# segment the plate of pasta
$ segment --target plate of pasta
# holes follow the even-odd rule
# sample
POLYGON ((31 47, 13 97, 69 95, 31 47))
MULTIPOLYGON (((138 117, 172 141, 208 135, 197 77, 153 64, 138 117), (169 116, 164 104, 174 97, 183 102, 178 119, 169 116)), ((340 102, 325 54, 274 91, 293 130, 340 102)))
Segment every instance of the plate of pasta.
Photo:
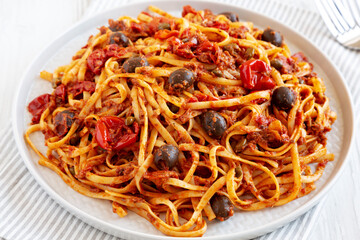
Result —
POLYGON ((328 59, 306 39, 280 23, 254 12, 229 5, 203 1, 179 2, 155 1, 129 5, 107 11, 82 22, 65 33, 47 47, 36 59, 26 72, 16 98, 13 127, 17 143, 25 164, 44 189, 65 208, 91 225, 117 236, 125 238, 158 239, 203 237, 207 239, 256 237, 288 223, 314 206, 340 176, 353 138, 353 118, 352 105, 347 88, 340 74, 328 59))

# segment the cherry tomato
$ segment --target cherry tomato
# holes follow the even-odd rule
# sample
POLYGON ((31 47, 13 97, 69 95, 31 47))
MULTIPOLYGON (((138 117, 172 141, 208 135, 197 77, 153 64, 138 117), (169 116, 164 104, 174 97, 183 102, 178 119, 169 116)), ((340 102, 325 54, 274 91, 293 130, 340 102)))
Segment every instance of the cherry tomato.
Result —
POLYGON ((65 103, 66 101, 66 97, 67 93, 66 92, 66 88, 64 84, 59 84, 61 85, 57 86, 54 92, 55 98, 56 103, 58 104, 65 103))
POLYGON ((130 126, 126 126, 125 119, 114 116, 106 116, 100 118, 97 122, 95 129, 95 138, 100 147, 109 151, 113 150, 117 151, 129 146, 135 143, 137 139, 137 136, 139 132, 139 126, 137 122, 135 122, 130 126))
POLYGON ((106 54, 104 50, 102 49, 97 49, 94 51, 88 56, 87 61, 87 65, 90 70, 94 73, 96 74, 100 74, 101 70, 101 69, 105 63, 106 59, 106 54))
POLYGON ((273 79, 267 76, 261 76, 260 78, 252 90, 258 91, 259 90, 264 90, 273 89, 276 85, 273 79))
POLYGON ((240 68, 240 76, 243 82, 243 86, 248 89, 255 90, 265 90, 274 88, 276 85, 273 79, 272 79, 268 76, 267 76, 271 71, 271 67, 264 62, 264 61, 256 59, 252 59, 242 64, 240 68))
POLYGON ((33 116, 32 121, 33 124, 39 123, 42 113, 44 112, 49 105, 51 100, 51 95, 49 94, 45 94, 41 95, 31 101, 28 106, 28 110, 32 115, 33 116))

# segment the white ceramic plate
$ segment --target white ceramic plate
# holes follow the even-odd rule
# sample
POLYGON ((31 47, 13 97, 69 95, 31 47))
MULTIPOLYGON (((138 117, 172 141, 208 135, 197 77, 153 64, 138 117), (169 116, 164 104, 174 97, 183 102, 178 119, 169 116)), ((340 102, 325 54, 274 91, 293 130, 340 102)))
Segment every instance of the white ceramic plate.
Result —
MULTIPOLYGON (((97 28, 106 24, 109 18, 115 19, 123 14, 135 17, 150 4, 150 2, 124 6, 107 11, 77 25, 68 31, 53 42, 38 56, 25 73, 16 97, 13 115, 13 127, 17 144, 24 162, 30 171, 44 189, 59 203, 70 212, 95 227, 119 237, 135 239, 171 239, 158 231, 146 220, 132 213, 124 218, 120 218, 112 212, 110 201, 93 199, 79 194, 66 185, 57 174, 48 169, 37 164, 38 158, 25 143, 23 136, 30 122, 30 117, 26 107, 33 98, 46 92, 50 93, 52 89, 49 83, 39 78, 40 71, 45 70, 52 71, 58 66, 68 64, 73 54, 85 44, 89 35, 98 33, 97 28)), ((327 94, 331 100, 331 107, 338 113, 338 118, 329 136, 328 149, 337 156, 334 162, 329 163, 322 178, 316 183, 317 189, 310 194, 294 201, 284 206, 252 212, 242 212, 236 211, 234 216, 225 222, 214 221, 208 224, 208 229, 203 238, 210 239, 251 238, 273 230, 293 220, 314 206, 329 189, 340 175, 345 163, 353 137, 353 124, 354 120, 351 102, 348 91, 340 74, 331 62, 312 44, 304 37, 278 22, 254 12, 230 5, 209 2, 187 1, 157 1, 152 4, 180 17, 183 5, 190 4, 196 9, 210 8, 215 13, 227 11, 232 11, 238 13, 242 20, 251 21, 261 28, 271 27, 278 30, 283 34, 293 53, 299 50, 305 53, 315 65, 315 70, 324 78, 327 89, 327 94)), ((35 134, 34 139, 38 146, 43 149, 43 137, 39 134, 35 134)))

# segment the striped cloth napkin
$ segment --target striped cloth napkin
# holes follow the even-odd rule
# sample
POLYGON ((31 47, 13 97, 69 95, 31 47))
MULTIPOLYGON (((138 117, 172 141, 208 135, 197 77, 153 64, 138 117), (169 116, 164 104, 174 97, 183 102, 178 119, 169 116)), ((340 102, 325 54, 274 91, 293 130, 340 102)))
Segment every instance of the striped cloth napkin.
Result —
MULTIPOLYGON (((114 240, 118 238, 92 227, 65 210, 46 193, 35 180, 25 166, 17 150, 10 126, 8 126, 0 132, 1 138, 0 143, 0 240, 27 239, 37 240, 50 239, 98 239, 114 240)), ((274 0, 241 0, 237 1, 225 0, 219 0, 222 2, 234 4, 265 14, 282 22, 306 36, 329 56, 331 56, 342 71, 354 97, 359 90, 355 80, 360 78, 360 72, 354 68, 350 69, 351 63, 359 65, 359 57, 356 52, 345 49, 333 40, 323 24, 320 16, 315 12, 274 0)), ((297 219, 273 232, 257 238, 257 240, 278 239, 307 239, 323 205, 324 199, 319 204, 297 219)), ((90 17, 99 12, 130 2, 131 1, 109 0, 105 1, 93 0, 85 11, 84 17, 90 17)), ((358 97, 355 102, 355 109, 360 109, 358 97)))

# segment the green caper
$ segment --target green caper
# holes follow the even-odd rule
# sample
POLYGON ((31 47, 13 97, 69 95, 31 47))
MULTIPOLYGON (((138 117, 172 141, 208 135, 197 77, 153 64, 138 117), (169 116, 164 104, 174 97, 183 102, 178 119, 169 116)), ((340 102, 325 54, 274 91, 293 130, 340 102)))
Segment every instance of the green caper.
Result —
POLYGON ((242 151, 247 140, 245 139, 247 138, 242 137, 239 141, 235 142, 233 150, 236 152, 234 153, 238 153, 242 151))
POLYGON ((282 61, 278 59, 274 58, 276 59, 272 59, 270 62, 271 66, 278 70, 279 71, 282 69, 283 65, 282 61))
POLYGON ((62 82, 61 78, 57 77, 58 78, 53 78, 52 81, 52 87, 55 88, 59 86, 62 82))
POLYGON ((75 176, 75 170, 73 166, 69 168, 70 173, 74 176, 75 176))
POLYGON ((245 56, 247 60, 248 58, 248 60, 252 58, 253 58, 253 57, 255 53, 255 49, 251 47, 250 47, 246 49, 245 56))
POLYGON ((129 126, 133 124, 135 120, 135 117, 129 116, 131 117, 127 117, 125 121, 125 125, 129 126))
POLYGON ((223 47, 224 49, 224 50, 228 51, 231 55, 236 56, 240 50, 240 47, 235 43, 230 43, 228 44, 223 47))
POLYGON ((235 177, 239 178, 240 177, 241 177, 243 173, 242 170, 241 166, 237 166, 235 169, 235 177))
POLYGON ((220 77, 224 77, 224 74, 218 69, 216 69, 211 72, 215 74, 215 76, 220 77))
POLYGON ((171 30, 171 27, 169 23, 162 22, 164 23, 159 23, 158 28, 158 30, 166 30, 164 29, 168 30, 171 30))

